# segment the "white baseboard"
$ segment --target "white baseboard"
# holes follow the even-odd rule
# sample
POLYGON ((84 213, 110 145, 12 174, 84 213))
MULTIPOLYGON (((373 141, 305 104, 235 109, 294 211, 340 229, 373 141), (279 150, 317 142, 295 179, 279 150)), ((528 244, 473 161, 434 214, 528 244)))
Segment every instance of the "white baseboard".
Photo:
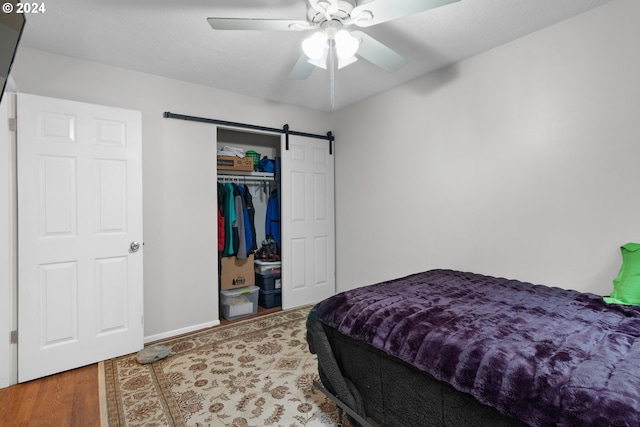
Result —
POLYGON ((219 319, 214 321, 208 322, 179 329, 145 337, 144 342, 145 344, 178 336, 200 330, 220 325, 219 319))

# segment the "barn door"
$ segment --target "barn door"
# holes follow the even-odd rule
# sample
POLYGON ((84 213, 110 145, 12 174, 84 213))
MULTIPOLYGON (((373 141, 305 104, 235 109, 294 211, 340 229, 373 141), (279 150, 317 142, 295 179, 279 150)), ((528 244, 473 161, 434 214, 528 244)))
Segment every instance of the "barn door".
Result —
POLYGON ((23 94, 17 97, 18 209, 18 297, 18 380, 22 382, 139 350, 143 347, 142 230, 141 119, 140 112, 23 94))
POLYGON ((282 302, 285 309, 321 301, 335 293, 335 231, 334 208, 334 158, 329 152, 329 144, 327 140, 290 135, 288 151, 283 137, 281 148, 282 169, 281 186, 281 201, 282 241, 281 245, 282 267, 282 302))

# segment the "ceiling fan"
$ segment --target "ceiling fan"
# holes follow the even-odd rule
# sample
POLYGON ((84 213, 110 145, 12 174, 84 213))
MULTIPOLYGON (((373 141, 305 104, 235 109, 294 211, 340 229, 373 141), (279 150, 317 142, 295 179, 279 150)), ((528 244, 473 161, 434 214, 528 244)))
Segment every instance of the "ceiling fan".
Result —
POLYGON ((357 61, 356 55, 389 72, 393 72, 406 64, 406 60, 396 52, 362 31, 347 31, 347 27, 353 26, 365 28, 452 3, 460 0, 373 0, 369 2, 350 0, 307 0, 307 20, 230 18, 214 17, 206 19, 214 30, 315 31, 311 36, 302 42, 303 53, 288 76, 293 79, 307 79, 315 67, 328 68, 333 72, 335 64, 339 69, 357 61))

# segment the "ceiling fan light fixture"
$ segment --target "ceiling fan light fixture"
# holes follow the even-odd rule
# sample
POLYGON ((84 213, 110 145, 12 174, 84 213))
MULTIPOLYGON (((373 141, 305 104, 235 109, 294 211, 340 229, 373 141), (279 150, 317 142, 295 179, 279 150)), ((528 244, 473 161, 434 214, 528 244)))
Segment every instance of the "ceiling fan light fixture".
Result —
POLYGON ((323 57, 328 38, 325 32, 321 31, 317 31, 310 37, 302 41, 302 47, 303 51, 311 60, 318 60, 323 57))
POLYGON ((323 48, 323 53, 321 57, 316 59, 310 58, 306 61, 309 63, 315 66, 326 70, 327 68, 328 51, 329 51, 328 47, 323 48))
POLYGON ((337 32, 335 36, 336 52, 338 58, 342 59, 346 59, 350 58, 354 56, 358 50, 360 43, 358 39, 350 34, 347 30, 342 29, 337 32))

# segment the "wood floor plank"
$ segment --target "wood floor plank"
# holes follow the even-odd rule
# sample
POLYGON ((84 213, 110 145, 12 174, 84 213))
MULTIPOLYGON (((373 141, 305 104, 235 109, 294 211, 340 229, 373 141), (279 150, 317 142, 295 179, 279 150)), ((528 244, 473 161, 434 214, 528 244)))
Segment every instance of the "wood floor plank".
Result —
POLYGON ((81 387, 76 387, 73 397, 73 406, 75 409, 72 414, 71 425, 78 426, 99 427, 100 423, 98 373, 98 365, 93 365, 91 370, 87 370, 83 378, 79 379, 81 383, 81 387))
POLYGON ((100 421, 98 398, 98 372, 97 364, 32 381, 15 385, 4 389, 0 389, 0 427, 73 427, 78 426, 99 427, 100 421))
POLYGON ((72 405, 73 389, 76 385, 70 378, 80 374, 83 371, 77 372, 71 371, 62 373, 58 375, 45 378, 42 383, 37 398, 36 402, 46 402, 46 405, 42 404, 35 405, 32 411, 30 421, 33 425, 52 426, 57 425, 61 426, 70 425, 70 407, 73 411, 72 405))
POLYGON ((29 382, 30 383, 19 384, 0 391, 0 426, 22 426, 27 424, 31 416, 31 412, 35 404, 40 385, 39 383, 29 382))

